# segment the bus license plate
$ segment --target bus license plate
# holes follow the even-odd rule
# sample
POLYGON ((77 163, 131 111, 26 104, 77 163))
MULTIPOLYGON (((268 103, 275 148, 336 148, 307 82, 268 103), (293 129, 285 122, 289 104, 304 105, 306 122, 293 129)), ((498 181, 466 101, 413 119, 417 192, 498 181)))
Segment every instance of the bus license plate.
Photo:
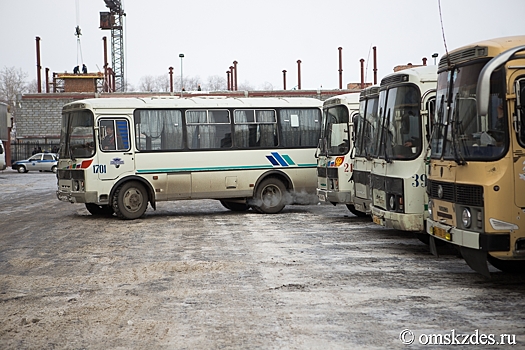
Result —
POLYGON ((373 216, 373 221, 374 223, 379 225, 383 225, 382 220, 383 219, 378 216, 374 215, 373 216))

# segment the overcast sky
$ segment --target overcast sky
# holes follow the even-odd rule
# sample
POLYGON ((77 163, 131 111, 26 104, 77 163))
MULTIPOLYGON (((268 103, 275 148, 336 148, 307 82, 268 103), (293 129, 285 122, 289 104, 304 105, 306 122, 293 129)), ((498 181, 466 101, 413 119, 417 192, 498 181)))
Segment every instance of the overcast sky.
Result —
MULTIPOLYGON (((433 64, 432 53, 443 55, 445 51, 439 13, 438 0, 267 0, 263 1, 218 0, 181 1, 173 0, 122 0, 125 13, 125 76, 128 83, 137 88, 142 77, 168 75, 168 67, 173 66, 175 77, 180 78, 181 62, 178 54, 183 53, 183 77, 199 77, 204 83, 209 76, 217 75, 226 78, 226 72, 234 60, 238 61, 238 84, 246 83, 258 89, 269 83, 277 90, 283 88, 283 69, 287 70, 287 89, 297 86, 297 60, 301 60, 301 83, 303 89, 337 89, 339 84, 338 47, 343 47, 343 84, 360 81, 360 58, 365 59, 367 81, 373 81, 373 64, 372 47, 377 46, 378 79, 391 72, 394 66, 407 63, 420 64, 423 57, 428 57, 428 64, 433 64)), ((91 73, 103 69, 103 36, 107 36, 110 63, 110 32, 99 29, 99 13, 107 11, 104 0, 0 0, 0 69, 7 67, 20 68, 28 74, 28 82, 36 79, 36 36, 40 37, 42 76, 44 81, 44 69, 49 68, 51 72, 72 72, 74 65, 85 63, 91 73), (81 29, 80 45, 83 61, 80 57, 75 30, 77 24, 81 29)), ((525 34, 525 0, 441 0, 441 6, 446 43, 449 50, 473 42, 496 37, 525 34)))

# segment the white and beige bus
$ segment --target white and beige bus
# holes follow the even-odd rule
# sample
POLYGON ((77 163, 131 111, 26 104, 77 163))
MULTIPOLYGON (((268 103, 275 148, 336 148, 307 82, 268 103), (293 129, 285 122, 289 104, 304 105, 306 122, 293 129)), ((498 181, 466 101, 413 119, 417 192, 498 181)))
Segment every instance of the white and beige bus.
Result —
POLYGON ((372 218, 374 222, 385 227, 414 232, 424 241, 426 237, 425 228, 425 220, 427 216, 427 204, 428 200, 426 192, 427 177, 426 152, 430 135, 428 126, 430 115, 435 107, 435 98, 437 71, 437 66, 421 66, 403 70, 387 75, 381 80, 379 96, 379 118, 373 124, 375 135, 371 153, 372 160, 371 177, 372 202, 371 209, 372 218))
POLYGON ((525 272, 525 35, 494 39, 475 43, 457 49, 442 57, 439 64, 437 91, 437 105, 432 137, 429 182, 429 217, 427 221, 427 231, 431 236, 431 250, 434 240, 445 241, 457 246, 469 266, 484 275, 490 276, 487 261, 500 270, 525 272))
POLYGON ((317 153, 318 161, 317 171, 318 177, 317 193, 320 201, 335 204, 345 204, 354 215, 362 216, 367 214, 354 209, 354 184, 352 178, 353 168, 354 138, 354 121, 359 113, 359 93, 348 93, 328 98, 323 105, 323 116, 320 139, 317 153))
POLYGON ((140 218, 145 212, 149 202, 155 210, 157 202, 188 199, 217 199, 227 208, 234 211, 243 211, 251 208, 263 213, 278 213, 288 204, 302 202, 300 195, 305 193, 316 199, 316 168, 315 151, 320 135, 322 108, 322 101, 311 98, 303 98, 151 97, 147 98, 100 98, 81 100, 63 106, 57 198, 74 203, 83 203, 92 215, 115 215, 124 219, 140 218))
POLYGON ((361 91, 360 96, 360 100, 359 115, 356 122, 355 151, 353 175, 354 189, 354 206, 357 211, 370 215, 371 209, 370 207, 371 203, 370 178, 372 160, 370 152, 374 135, 374 131, 372 126, 377 124, 379 99, 379 86, 370 86, 361 91))

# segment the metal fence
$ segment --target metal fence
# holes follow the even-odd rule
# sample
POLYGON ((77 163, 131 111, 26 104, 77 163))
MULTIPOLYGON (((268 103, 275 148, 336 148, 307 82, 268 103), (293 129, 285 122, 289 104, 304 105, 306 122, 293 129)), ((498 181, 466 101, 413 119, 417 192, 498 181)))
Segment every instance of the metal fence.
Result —
POLYGON ((33 154, 41 152, 58 153, 59 146, 59 142, 53 143, 43 143, 31 141, 25 142, 21 142, 19 141, 15 143, 11 143, 11 163, 15 162, 15 161, 29 158, 33 154))

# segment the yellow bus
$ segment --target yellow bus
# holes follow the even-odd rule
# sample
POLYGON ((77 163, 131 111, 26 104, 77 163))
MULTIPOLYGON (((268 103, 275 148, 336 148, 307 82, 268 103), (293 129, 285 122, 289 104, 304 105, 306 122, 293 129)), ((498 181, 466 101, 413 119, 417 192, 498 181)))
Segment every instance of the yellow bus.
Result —
POLYGON ((435 247, 436 240, 446 241, 458 247, 463 257, 471 268, 486 276, 490 276, 487 261, 499 270, 525 272, 525 42, 525 36, 514 36, 478 42, 455 50, 442 57, 439 64, 435 114, 431 142, 431 155, 428 179, 429 213, 427 227, 432 253, 437 254, 435 247))

